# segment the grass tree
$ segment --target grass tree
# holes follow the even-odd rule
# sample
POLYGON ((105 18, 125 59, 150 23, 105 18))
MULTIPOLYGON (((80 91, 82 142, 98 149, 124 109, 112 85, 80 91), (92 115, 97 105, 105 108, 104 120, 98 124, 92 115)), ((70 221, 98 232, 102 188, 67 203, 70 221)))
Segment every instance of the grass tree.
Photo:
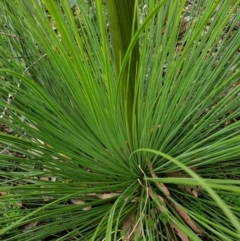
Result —
POLYGON ((240 107, 239 103, 240 55, 240 21, 239 0, 222 1, 218 0, 187 1, 183 0, 95 1, 1 0, 0 23, 1 27, 0 38, 0 75, 1 79, 0 98, 0 146, 1 150, 0 161, 0 235, 2 240, 92 240, 165 240, 195 241, 215 240, 238 241, 240 237, 240 127, 239 123, 240 107))

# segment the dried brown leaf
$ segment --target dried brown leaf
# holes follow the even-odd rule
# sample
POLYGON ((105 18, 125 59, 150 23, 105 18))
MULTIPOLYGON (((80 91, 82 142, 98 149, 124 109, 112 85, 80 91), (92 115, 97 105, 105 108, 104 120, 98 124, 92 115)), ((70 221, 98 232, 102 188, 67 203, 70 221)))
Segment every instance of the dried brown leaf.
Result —
POLYGON ((96 194, 96 196, 100 199, 107 199, 113 197, 118 196, 121 194, 119 193, 106 193, 104 194, 96 194))
POLYGON ((136 220, 136 213, 133 213, 125 220, 122 226, 122 230, 124 235, 124 241, 130 241, 134 240, 135 237, 140 237, 141 235, 141 227, 139 222, 137 221, 136 220))
POLYGON ((36 222, 32 222, 26 225, 24 228, 23 232, 25 232, 31 229, 36 227, 38 225, 38 221, 34 221, 36 222))
POLYGON ((184 186, 177 186, 181 189, 184 190, 191 195, 197 198, 198 198, 198 191, 196 189, 184 186))
MULTIPOLYGON (((163 193, 168 196, 170 195, 170 193, 166 186, 162 183, 157 183, 158 186, 163 193)), ((148 161, 148 167, 150 171, 151 176, 154 178, 158 178, 153 169, 151 161, 148 161)))
POLYGON ((169 224, 173 230, 174 230, 181 240, 182 241, 189 241, 189 240, 186 234, 176 225, 172 222, 169 222, 169 224))
POLYGON ((71 203, 76 204, 84 204, 85 202, 85 201, 78 199, 71 199, 71 203))
MULTIPOLYGON (((204 233, 202 229, 198 227, 189 215, 179 206, 172 202, 173 206, 182 218, 189 226, 195 233, 201 234, 203 235, 204 233)), ((166 186, 162 183, 157 183, 158 185, 164 193, 168 196, 170 196, 170 193, 166 186)), ((157 177, 153 170, 152 164, 149 160, 148 165, 149 169, 152 177, 157 178, 157 177)), ((169 173, 168 176, 178 176, 184 177, 181 173, 177 172, 171 172, 173 173, 169 173)), ((148 192, 152 199, 155 199, 156 197, 157 196, 152 193, 151 189, 148 188, 148 192)), ((164 199, 160 196, 158 198, 163 202, 161 203, 165 203, 164 199)), ((192 195, 195 195, 197 198, 198 193, 194 192, 193 194, 191 190, 190 190, 192 195)), ((159 210, 162 212, 163 212, 163 210, 159 210)))
POLYGON ((190 216, 182 209, 176 204, 174 202, 173 205, 175 209, 179 214, 182 218, 189 226, 194 232, 200 234, 204 234, 203 230, 197 226, 190 216))
POLYGON ((7 192, 0 192, 0 196, 4 196, 8 194, 7 192))
MULTIPOLYGON (((84 204, 85 202, 85 201, 78 199, 71 199, 71 201, 70 199, 71 203, 78 205, 84 204)), ((87 207, 84 207, 83 210, 86 211, 91 209, 91 206, 87 207)))
POLYGON ((162 204, 163 203, 165 207, 165 200, 159 195, 153 193, 151 189, 147 187, 147 189, 148 193, 153 200, 157 199, 155 198, 158 197, 162 204))

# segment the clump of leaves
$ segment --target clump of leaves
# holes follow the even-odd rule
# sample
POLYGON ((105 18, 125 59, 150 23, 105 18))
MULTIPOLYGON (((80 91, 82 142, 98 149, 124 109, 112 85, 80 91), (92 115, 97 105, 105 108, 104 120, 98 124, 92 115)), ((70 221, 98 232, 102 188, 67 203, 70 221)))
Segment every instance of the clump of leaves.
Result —
MULTIPOLYGON (((21 206, 22 208, 21 200, 17 198, 12 195, 5 192, 1 192, 0 195, 1 199, 0 206, 0 217, 2 220, 1 225, 0 223, 0 228, 3 229, 7 227, 12 225, 16 218, 16 217, 20 217, 23 213, 25 211, 21 210, 21 206)), ((20 233, 20 232, 17 227, 14 231, 14 229, 10 230, 12 231, 8 231, 7 230, 5 238, 7 236, 11 237, 16 235, 20 233)))
MULTIPOLYGON (((204 0, 200 1, 150 0, 134 1, 124 0, 103 3, 99 1, 50 1, 46 0, 4 1, 0 2, 1 10, 1 23, 4 27, 0 37, 1 70, 0 107, 1 124, 12 130, 14 135, 4 132, 0 133, 2 152, 0 157, 2 170, 0 191, 9 193, 16 203, 20 202, 26 213, 17 208, 9 224, 1 227, 0 234, 4 240, 138 240, 240 240, 240 206, 234 197, 240 194, 239 168, 240 132, 239 119, 240 109, 239 100, 240 58, 239 1, 204 0)), ((6 222, 4 217, 0 215, 0 223, 6 222)))

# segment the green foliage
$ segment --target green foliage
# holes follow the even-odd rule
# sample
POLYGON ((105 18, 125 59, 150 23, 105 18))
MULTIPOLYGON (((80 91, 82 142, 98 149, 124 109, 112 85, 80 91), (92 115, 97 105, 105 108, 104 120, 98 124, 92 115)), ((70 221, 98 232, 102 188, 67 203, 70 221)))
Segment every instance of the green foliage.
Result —
MULTIPOLYGON (((13 225, 15 218, 20 216, 24 214, 25 216, 26 212, 22 211, 21 208, 21 200, 17 198, 16 198, 12 195, 10 195, 5 193, 2 196, 0 204, 0 216, 1 220, 5 220, 0 224, 0 228, 3 229, 9 226, 13 225)), ((19 234, 19 232, 17 228, 14 230, 8 231, 7 230, 6 235, 10 237, 15 235, 19 234)))
POLYGON ((164 224, 162 225, 166 225, 167 224, 169 220, 168 216, 163 213, 162 212, 159 216, 160 221, 164 224))
POLYGON ((239 207, 240 205, 240 196, 239 194, 235 194, 235 195, 231 193, 230 194, 228 193, 220 193, 219 196, 226 202, 233 205, 234 206, 235 206, 239 207))
POLYGON ((135 1, 135 7, 116 0, 120 9, 129 8, 129 16, 123 19, 108 12, 112 9, 117 12, 116 6, 110 6, 103 1, 67 0, 59 1, 39 0, 11 1, 3 0, 0 4, 0 23, 2 31, 0 37, 0 76, 1 80, 0 95, 0 182, 0 224, 0 239, 8 241, 71 240, 176 240, 185 241, 189 240, 240 241, 240 212, 239 197, 240 193, 239 166, 240 145, 239 104, 240 54, 239 1, 204 0, 200 1, 150 0, 135 1), (122 24, 122 30, 116 29, 119 38, 130 32, 128 40, 123 37, 124 44, 118 57, 118 44, 114 44, 113 28, 122 24), (133 13, 131 24, 124 20, 131 19, 133 13))

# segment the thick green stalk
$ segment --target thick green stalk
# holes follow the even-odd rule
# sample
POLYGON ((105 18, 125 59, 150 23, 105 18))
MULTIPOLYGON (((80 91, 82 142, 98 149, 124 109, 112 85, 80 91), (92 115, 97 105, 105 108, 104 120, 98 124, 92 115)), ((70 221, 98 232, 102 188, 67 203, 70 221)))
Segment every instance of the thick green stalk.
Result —
MULTIPOLYGON (((136 0, 107 0, 106 3, 107 7, 108 17, 109 24, 113 50, 114 54, 115 64, 118 78, 121 70, 121 65, 130 43, 133 35, 137 29, 137 19, 135 12, 135 8, 136 0)), ((139 46, 138 42, 137 42, 131 54, 127 67, 124 69, 120 79, 120 95, 122 99, 122 105, 123 115, 126 119, 128 123, 129 132, 131 137, 132 131, 133 119, 133 115, 136 115, 136 111, 133 106, 134 98, 135 81, 137 68, 137 65, 139 61, 139 46)))

